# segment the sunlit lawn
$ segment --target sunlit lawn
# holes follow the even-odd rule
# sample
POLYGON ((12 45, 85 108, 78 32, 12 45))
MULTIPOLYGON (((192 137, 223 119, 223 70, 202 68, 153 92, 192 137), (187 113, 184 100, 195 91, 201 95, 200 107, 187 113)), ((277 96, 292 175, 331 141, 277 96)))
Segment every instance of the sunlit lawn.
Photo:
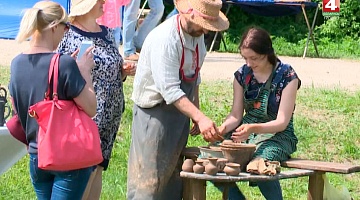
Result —
MULTIPOLYGON (((360 90, 350 92, 337 89, 324 89, 306 88, 304 87, 299 90, 295 114, 295 127, 296 133, 299 139, 298 150, 293 156, 302 158, 360 164, 360 152, 359 148, 360 144, 359 130, 360 118, 360 90)), ((130 77, 125 84, 125 90, 127 102, 125 111, 113 153, 109 169, 104 173, 103 190, 101 199, 118 200, 126 199, 126 179, 128 152, 130 141, 130 134, 132 110, 132 103, 129 98, 130 97, 132 80, 130 77)), ((232 103, 232 94, 231 81, 219 81, 215 82, 204 82, 201 87, 201 108, 204 113, 220 124, 229 111, 232 103)), ((31 199, 36 199, 30 182, 27 164, 28 158, 27 156, 22 159, 7 172, 0 177, 0 200, 31 199)), ((285 199, 307 199, 307 178, 298 178, 294 179, 282 180, 281 182, 285 199)), ((354 199, 360 199, 360 173, 349 175, 328 174, 329 179, 334 186, 339 187, 343 185, 347 187, 354 199)), ((249 187, 247 183, 238 184, 249 199, 263 199, 258 189, 249 187)), ((8 67, 0 67, 0 85, 7 85, 9 78, 9 71, 8 67)), ((221 199, 221 195, 209 182, 207 192, 208 199, 216 200, 221 199)), ((204 145, 206 144, 199 135, 196 137, 190 137, 188 145, 193 146, 204 145)))

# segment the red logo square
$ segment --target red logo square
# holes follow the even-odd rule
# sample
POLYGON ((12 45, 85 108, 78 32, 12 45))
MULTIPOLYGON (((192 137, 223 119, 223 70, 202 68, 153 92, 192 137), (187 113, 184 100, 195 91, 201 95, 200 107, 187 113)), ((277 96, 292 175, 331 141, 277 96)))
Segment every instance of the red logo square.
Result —
POLYGON ((323 8, 323 12, 330 13, 339 13, 340 11, 340 0, 323 0, 322 3, 323 3, 322 8, 323 8))

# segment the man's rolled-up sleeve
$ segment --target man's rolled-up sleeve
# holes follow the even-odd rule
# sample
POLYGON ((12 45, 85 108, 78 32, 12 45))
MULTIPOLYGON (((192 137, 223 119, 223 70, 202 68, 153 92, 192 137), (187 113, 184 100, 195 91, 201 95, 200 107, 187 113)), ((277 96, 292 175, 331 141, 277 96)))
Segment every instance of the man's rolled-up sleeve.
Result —
POLYGON ((185 95, 185 94, 180 87, 181 82, 179 76, 180 61, 178 49, 177 49, 175 44, 161 44, 151 52, 150 61, 151 59, 151 70, 157 90, 159 91, 163 98, 166 104, 172 104, 180 98, 185 95))

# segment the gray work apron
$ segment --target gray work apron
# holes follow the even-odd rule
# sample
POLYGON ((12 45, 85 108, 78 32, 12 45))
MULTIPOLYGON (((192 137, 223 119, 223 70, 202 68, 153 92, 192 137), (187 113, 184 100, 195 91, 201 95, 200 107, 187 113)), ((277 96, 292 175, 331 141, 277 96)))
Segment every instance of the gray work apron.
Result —
MULTIPOLYGON (((181 170, 182 160, 180 154, 186 145, 190 129, 190 121, 188 117, 183 114, 173 105, 168 105, 164 102, 152 108, 145 109, 134 105, 133 111, 132 138, 128 162, 127 199, 135 200, 178 200, 182 199, 182 181, 179 175, 181 170)), ((197 56, 197 68, 194 77, 190 78, 185 77, 182 70, 184 59, 184 46, 183 49, 179 73, 181 81, 180 87, 189 99, 193 99, 199 67, 199 57, 197 56)), ((196 50, 197 55, 199 55, 197 45, 196 50)))

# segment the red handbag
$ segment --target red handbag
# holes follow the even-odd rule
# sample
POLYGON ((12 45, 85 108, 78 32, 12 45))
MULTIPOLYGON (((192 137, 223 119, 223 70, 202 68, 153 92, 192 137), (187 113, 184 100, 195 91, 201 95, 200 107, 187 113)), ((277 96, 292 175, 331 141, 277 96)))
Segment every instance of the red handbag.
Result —
POLYGON ((26 145, 28 145, 27 139, 26 138, 26 134, 22 126, 14 105, 12 97, 11 100, 12 106, 14 113, 14 115, 6 122, 6 126, 12 136, 19 141, 26 145))
POLYGON ((10 118, 11 119, 6 122, 6 126, 12 136, 19 141, 26 145, 28 145, 28 143, 26 139, 26 133, 25 133, 23 128, 20 122, 19 118, 17 114, 16 114, 10 118))
POLYGON ((59 100, 57 93, 59 62, 60 54, 55 54, 52 59, 49 70, 48 87, 44 100, 29 107, 29 115, 37 120, 39 127, 37 138, 38 146, 38 167, 42 169, 49 170, 63 171, 79 169, 97 165, 103 161, 102 153, 100 143, 100 138, 97 125, 84 111, 80 109, 73 100, 59 100), (50 81, 53 76, 53 88, 52 101, 49 96, 50 88, 50 81))

